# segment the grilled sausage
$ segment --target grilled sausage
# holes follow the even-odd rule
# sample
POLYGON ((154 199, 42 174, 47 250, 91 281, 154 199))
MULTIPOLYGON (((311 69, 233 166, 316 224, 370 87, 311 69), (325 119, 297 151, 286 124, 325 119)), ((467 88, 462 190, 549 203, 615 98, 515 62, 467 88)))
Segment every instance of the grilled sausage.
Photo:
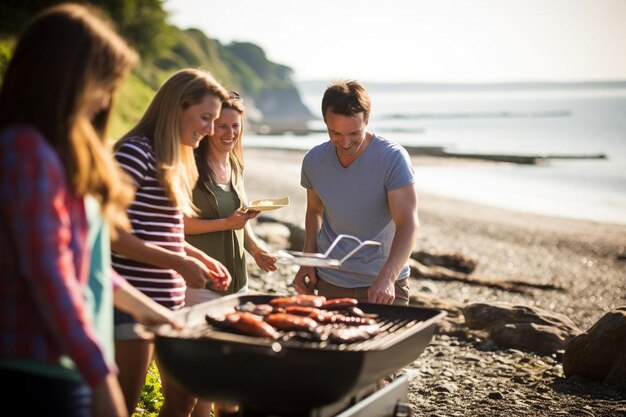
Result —
POLYGON ((269 337, 275 339, 279 336, 276 330, 272 326, 265 322, 261 317, 251 313, 245 312, 235 312, 226 315, 226 320, 232 323, 236 330, 245 335, 261 337, 269 337))
POLYGON ((293 314, 281 313, 274 313, 266 317, 265 320, 269 324, 279 330, 291 331, 292 330, 300 330, 311 331, 315 329, 318 325, 316 321, 308 317, 298 316, 293 314))
POLYGON ((343 324, 352 326, 367 325, 371 325, 376 324, 376 320, 371 318, 354 316, 345 315, 335 311, 323 310, 318 310, 318 312, 313 312, 308 316, 320 323, 326 324, 333 323, 343 324))
POLYGON ((308 295, 302 294, 298 294, 293 296, 287 297, 281 297, 270 300, 270 304, 275 307, 297 306, 301 306, 320 307, 326 302, 326 298, 322 296, 308 295))
POLYGON ((323 303, 321 307, 322 309, 331 310, 341 310, 356 306, 358 302, 355 298, 335 298, 334 299, 330 299, 323 303))
POLYGON ((335 343, 350 343, 367 340, 380 333, 380 327, 375 324, 373 325, 369 325, 357 326, 334 328, 329 332, 329 340, 335 343))
POLYGON ((317 308, 306 306, 290 305, 283 308, 285 313, 292 314, 300 316, 310 316, 313 314, 318 314, 321 310, 317 308))
POLYGON ((292 297, 305 300, 322 301, 322 302, 326 301, 326 297, 317 295, 307 294, 296 294, 292 297))
POLYGON ((326 310, 318 310, 317 312, 313 312, 308 316, 310 317, 316 321, 323 324, 335 323, 337 319, 338 314, 335 312, 330 311, 326 310))
POLYGON ((345 310, 348 315, 353 316, 361 317, 372 318, 374 319, 378 317, 378 314, 368 313, 363 312, 359 307, 355 306, 354 306, 345 310))
MULTIPOLYGON (((375 324, 377 321, 370 317, 366 317, 352 316, 347 314, 343 314, 338 311, 325 310, 312 307, 300 306, 288 306, 283 309, 285 313, 297 315, 311 318, 317 322, 323 324, 339 323, 349 325, 366 325, 375 324)), ((275 311, 276 313, 280 311, 275 311)))
POLYGON ((256 304, 249 301, 244 304, 237 305, 235 308, 237 311, 248 312, 257 315, 262 316, 266 316, 273 312, 274 308, 268 304, 256 304))
POLYGON ((205 320, 211 325, 219 329, 224 330, 230 331, 232 330, 236 330, 232 322, 225 319, 227 318, 223 317, 215 317, 211 315, 207 314, 205 316, 205 320))

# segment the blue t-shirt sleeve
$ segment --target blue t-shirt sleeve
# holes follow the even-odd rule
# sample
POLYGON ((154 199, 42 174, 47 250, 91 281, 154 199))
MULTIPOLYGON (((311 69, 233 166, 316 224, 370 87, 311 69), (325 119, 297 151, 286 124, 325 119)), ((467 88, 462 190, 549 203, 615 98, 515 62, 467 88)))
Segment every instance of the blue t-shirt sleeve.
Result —
POLYGON ((309 155, 305 155, 305 156, 302 163, 301 172, 301 178, 300 182, 303 187, 307 189, 313 189, 313 186, 310 179, 308 174, 309 158, 306 157, 309 155))
POLYGON ((398 146, 390 154, 390 159, 386 169, 385 182, 387 191, 392 191, 399 188, 415 183, 415 177, 414 172, 408 152, 403 148, 398 146))

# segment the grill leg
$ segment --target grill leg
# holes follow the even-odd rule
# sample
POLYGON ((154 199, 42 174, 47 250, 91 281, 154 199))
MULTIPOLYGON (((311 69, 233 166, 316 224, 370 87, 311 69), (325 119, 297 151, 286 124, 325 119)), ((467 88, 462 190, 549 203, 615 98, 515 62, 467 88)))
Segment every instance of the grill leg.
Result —
POLYGON ((411 410, 407 403, 409 387, 408 378, 408 374, 402 372, 390 383, 346 408, 346 403, 337 403, 317 409, 301 412, 294 414, 277 414, 266 411, 256 411, 241 409, 239 416, 244 417, 411 417, 411 410), (337 415, 337 409, 341 411, 337 415))
POLYGON ((408 391, 409 387, 407 374, 400 375, 387 385, 334 417, 395 417, 398 411, 402 410, 408 398, 408 391))

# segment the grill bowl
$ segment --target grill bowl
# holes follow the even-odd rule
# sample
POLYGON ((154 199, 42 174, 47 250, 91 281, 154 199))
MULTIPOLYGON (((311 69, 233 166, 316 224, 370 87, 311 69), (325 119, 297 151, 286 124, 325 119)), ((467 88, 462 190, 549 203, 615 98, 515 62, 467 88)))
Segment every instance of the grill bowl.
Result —
POLYGON ((382 329, 381 334, 364 342, 340 345, 311 342, 300 342, 292 340, 281 342, 229 333, 217 330, 205 331, 211 328, 205 321, 205 314, 221 315, 231 311, 238 305, 248 302, 265 304, 275 297, 266 295, 239 295, 235 294, 186 308, 177 313, 187 324, 187 329, 178 332, 164 325, 155 330, 155 346, 160 366, 182 389, 200 398, 210 401, 231 402, 260 409, 280 411, 306 410, 337 402, 354 391, 369 385, 409 364, 419 357, 431 340, 436 322, 446 315, 444 311, 426 308, 360 303, 359 307, 365 312, 378 314, 382 329), (198 337, 197 329, 205 329, 202 337, 198 337))

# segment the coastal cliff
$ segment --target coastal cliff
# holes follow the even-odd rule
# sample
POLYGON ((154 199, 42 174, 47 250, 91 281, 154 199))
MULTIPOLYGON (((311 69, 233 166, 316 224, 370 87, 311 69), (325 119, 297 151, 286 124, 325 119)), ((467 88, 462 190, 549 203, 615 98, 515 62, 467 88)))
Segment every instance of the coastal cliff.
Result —
MULTIPOLYGON (((249 42, 234 42, 226 44, 209 37, 199 29, 182 29, 168 23, 168 14, 159 2, 143 2, 132 0, 120 3, 93 0, 87 2, 101 9, 104 16, 108 16, 118 30, 139 53, 141 57, 139 64, 119 91, 109 132, 113 139, 121 136, 138 121, 159 86, 176 71, 188 67, 204 69, 212 73, 217 80, 229 90, 238 91, 246 105, 248 129, 261 134, 278 134, 288 132, 299 134, 308 132, 307 123, 314 117, 303 102, 293 77, 292 68, 269 60, 261 47, 249 42)), ((11 56, 15 39, 29 19, 50 3, 43 1, 36 4, 29 2, 14 2, 0 5, 0 78, 11 56)))
MULTIPOLYGON (((211 39, 198 29, 183 30, 172 27, 174 41, 171 46, 152 59, 142 62, 133 75, 154 92, 173 72, 186 67, 202 68, 212 73, 218 81, 228 89, 239 93, 244 101, 247 112, 248 129, 260 134, 278 134, 288 132, 299 134, 308 132, 307 122, 314 117, 302 101, 298 88, 293 80, 293 71, 290 67, 270 61, 261 47, 250 42, 234 42, 226 45, 215 39, 211 39)), ((126 111, 124 102, 120 102, 120 112, 126 111)))

